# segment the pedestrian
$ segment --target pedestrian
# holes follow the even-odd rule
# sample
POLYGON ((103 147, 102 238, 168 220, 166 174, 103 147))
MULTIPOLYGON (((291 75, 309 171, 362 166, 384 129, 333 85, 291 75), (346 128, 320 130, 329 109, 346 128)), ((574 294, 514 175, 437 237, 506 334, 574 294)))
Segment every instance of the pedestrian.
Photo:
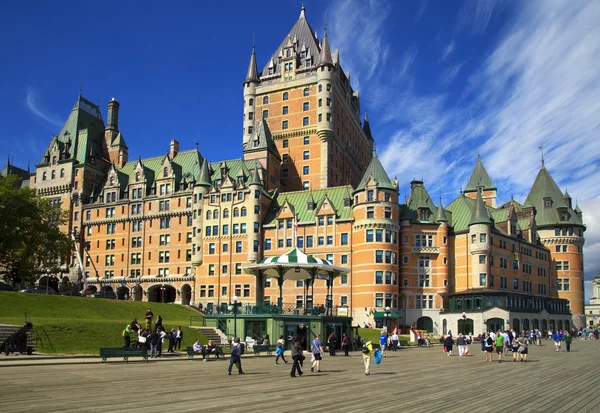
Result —
POLYGON ((510 344, 510 347, 512 351, 513 357, 513 362, 516 362, 519 358, 519 351, 520 347, 521 347, 518 339, 513 339, 510 344))
POLYGON ((456 341, 457 347, 458 345, 459 357, 461 357, 466 354, 466 339, 461 332, 459 335, 456 341))
POLYGON ((566 347, 566 351, 569 352, 570 352, 571 342, 572 344, 573 339, 572 335, 567 331, 564 337, 564 339, 566 347))
POLYGON ((386 357, 385 349, 386 349, 388 338, 387 332, 384 330, 382 330, 380 334, 379 342, 380 344, 380 348, 382 352, 382 357, 386 357))
POLYGON ((167 338, 169 341, 168 353, 169 352, 174 352, 175 345, 176 339, 176 331, 173 327, 169 333, 167 333, 167 338))
POLYGON ((484 346, 485 362, 492 362, 492 354, 494 343, 494 341, 491 336, 488 332, 486 332, 482 341, 484 346))
POLYGON ((232 375, 231 374, 232 367, 236 364, 238 369, 238 374, 244 374, 242 369, 241 358, 241 350, 240 339, 238 336, 234 341, 231 346, 230 358, 230 362, 228 370, 228 375, 232 375))
POLYGON ((486 341, 487 333, 483 332, 485 333, 480 334, 479 339, 480 339, 481 347, 481 352, 484 353, 485 353, 486 349, 486 341))
POLYGON ((164 330, 163 323, 163 321, 161 316, 160 314, 157 318, 155 325, 155 330, 162 329, 164 330))
POLYGON ((162 348, 165 341, 165 339, 167 335, 162 326, 156 330, 156 332, 159 338, 158 341, 157 352, 158 350, 158 357, 161 357, 162 353, 162 348))
POLYGON ((151 308, 148 308, 148 311, 147 311, 145 316, 146 322, 145 328, 150 331, 152 328, 152 323, 153 313, 151 310, 151 308))
MULTIPOLYGON (((183 336, 183 332, 181 326, 178 326, 178 328, 176 332, 176 338, 175 336, 177 350, 180 350, 181 348, 181 344, 183 336)), ((174 345, 174 349, 175 351, 175 347, 174 345)))
POLYGON ((328 337, 327 342, 330 356, 335 356, 336 354, 335 352, 337 344, 337 338, 335 334, 335 333, 332 332, 328 337))
POLYGON ((498 330, 498 331, 496 335, 495 342, 496 352, 498 356, 498 361, 500 364, 502 360, 502 356, 504 349, 505 345, 506 345, 504 336, 503 335, 501 330, 498 330))
POLYGON ((368 341, 363 344, 362 350, 363 360, 365 368, 365 375, 369 375, 370 373, 370 368, 371 358, 373 350, 372 343, 369 339, 368 341))
POLYGON ((146 339, 150 341, 151 357, 151 358, 155 358, 157 355, 157 351, 160 341, 160 336, 158 332, 149 332, 148 338, 146 339))
POLYGON ((348 352, 350 344, 350 341, 346 333, 344 333, 342 339, 342 345, 341 343, 342 348, 344 351, 344 355, 347 356, 348 356, 348 352))
POLYGON ((122 335, 124 339, 124 346, 125 348, 129 348, 130 347, 131 337, 130 325, 126 325, 125 329, 123 330, 122 335))
POLYGON ((137 318, 134 318, 131 323, 130 326, 130 330, 135 332, 136 334, 139 332, 140 328, 140 326, 137 320, 137 318))
POLYGON ((507 356, 508 354, 509 349, 509 345, 511 341, 511 337, 513 337, 510 335, 508 330, 506 330, 503 334, 505 346, 504 344, 504 355, 507 356))
POLYGON ((392 346, 392 351, 396 352, 398 347, 399 339, 397 332, 397 330, 394 330, 394 331, 391 338, 392 346))
POLYGON ((519 346, 518 351, 520 355, 520 361, 523 362, 527 362, 528 346, 527 338, 526 337, 522 337, 518 340, 519 342, 519 346))
POLYGON ((448 335, 444 340, 444 345, 446 349, 447 356, 451 356, 452 351, 454 342, 451 335, 448 335))
MULTIPOLYGON (((292 349, 291 353, 292 353, 293 364, 292 369, 290 375, 292 377, 296 377, 297 372, 299 376, 303 375, 301 368, 302 361, 304 360, 303 348, 297 335, 295 335, 292 340, 292 349)), ((311 367, 311 372, 313 369, 311 367)))
POLYGON ((315 372, 315 367, 317 372, 321 372, 320 368, 321 366, 321 362, 323 354, 322 344, 320 340, 320 336, 318 333, 315 338, 312 342, 311 348, 312 356, 314 360, 311 367, 311 372, 315 372))
POLYGON ((288 363, 287 359, 286 361, 284 356, 285 348, 285 342, 283 336, 284 335, 280 335, 276 345, 276 355, 275 364, 278 364, 278 360, 281 356, 281 358, 286 364, 288 363))
POLYGON ((560 352, 561 350, 561 340, 558 331, 555 331, 552 335, 552 339, 554 340, 554 344, 555 346, 556 352, 560 352))

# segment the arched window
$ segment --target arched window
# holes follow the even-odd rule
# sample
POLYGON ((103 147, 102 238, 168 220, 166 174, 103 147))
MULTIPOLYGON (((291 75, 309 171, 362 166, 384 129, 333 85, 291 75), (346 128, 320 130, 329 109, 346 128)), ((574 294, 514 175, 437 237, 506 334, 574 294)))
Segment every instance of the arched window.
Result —
POLYGON ((55 179, 56 177, 56 171, 53 170, 51 173, 51 179, 55 179))
POLYGON ((229 216, 229 211, 228 209, 224 209, 223 212, 223 218, 228 218, 229 216))
POLYGON ((239 215, 239 210, 237 207, 233 209, 233 215, 234 217, 238 217, 239 215))
POLYGON ((111 176, 110 180, 110 184, 111 186, 114 185, 115 180, 114 177, 115 176, 111 176))
POLYGON ((46 181, 47 177, 47 173, 45 172, 43 172, 42 179, 42 181, 46 181))
POLYGON ((60 178, 64 178, 65 174, 64 168, 60 170, 60 178))
POLYGON ((53 156, 52 159, 52 165, 56 165, 57 161, 57 160, 56 156, 53 156))
POLYGON ((219 215, 219 211, 218 210, 214 210, 213 213, 213 217, 214 219, 218 219, 219 215))
POLYGON ((263 104, 267 104, 269 103, 269 99, 268 96, 264 96, 266 97, 263 97, 263 104))
POLYGON ((245 207, 242 207, 241 210, 241 216, 243 217, 247 215, 247 211, 245 207))
POLYGON ((305 88, 303 91, 303 96, 309 96, 309 88, 305 88))
POLYGON ((253 106, 254 104, 254 99, 252 98, 250 98, 248 102, 249 107, 250 106, 253 106))
POLYGON ((286 101, 287 101, 289 96, 288 92, 284 92, 283 95, 283 100, 286 101))
POLYGON ((288 49, 286 51, 286 57, 290 57, 291 55, 291 51, 292 50, 288 49))
POLYGON ((136 177, 135 175, 136 182, 139 182, 140 180, 140 173, 138 172, 136 172, 136 177))
POLYGON ((207 221, 208 219, 212 219, 212 211, 208 210, 210 211, 207 211, 206 216, 207 221))

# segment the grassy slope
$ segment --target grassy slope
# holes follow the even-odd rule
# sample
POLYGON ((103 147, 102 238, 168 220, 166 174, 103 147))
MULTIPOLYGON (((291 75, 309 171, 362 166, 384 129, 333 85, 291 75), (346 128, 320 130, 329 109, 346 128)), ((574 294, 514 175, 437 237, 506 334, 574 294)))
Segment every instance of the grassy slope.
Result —
POLYGON ((145 313, 150 305, 155 316, 162 315, 163 325, 168 329, 181 326, 184 333, 182 346, 191 345, 196 338, 200 338, 202 343, 207 341, 197 330, 188 328, 190 316, 200 316, 198 313, 180 305, 123 301, 50 295, 0 292, 0 323, 20 325, 24 324, 24 313, 28 313, 30 319, 44 340, 38 346, 38 351, 46 353, 77 354, 98 354, 99 347, 118 347, 123 345, 122 330, 135 316, 143 327, 145 320, 145 313), (44 330, 49 337, 44 336, 44 330))

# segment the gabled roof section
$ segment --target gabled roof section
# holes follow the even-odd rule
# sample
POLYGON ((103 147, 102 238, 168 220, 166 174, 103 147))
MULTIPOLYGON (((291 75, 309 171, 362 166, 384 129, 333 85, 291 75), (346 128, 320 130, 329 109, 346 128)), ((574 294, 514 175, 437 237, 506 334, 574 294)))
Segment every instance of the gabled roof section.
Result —
POLYGON ((524 206, 534 206, 537 212, 536 219, 536 223, 538 227, 560 224, 571 224, 584 225, 578 214, 566 203, 562 192, 543 164, 526 199, 524 206), (545 202, 548 198, 551 202, 550 207, 546 206, 545 202), (566 215, 567 219, 560 219, 566 215))
POLYGON ((344 208, 344 199, 346 191, 352 191, 351 185, 331 188, 315 189, 308 191, 303 191, 279 193, 272 203, 263 223, 266 225, 275 223, 276 218, 279 208, 287 202, 293 208, 297 215, 298 219, 298 223, 312 223, 316 218, 317 214, 323 203, 326 197, 336 214, 336 219, 341 220, 347 220, 352 219, 353 215, 352 208, 344 208), (308 201, 311 196, 314 201, 316 207, 312 210, 308 210, 308 201))
POLYGON ((480 191, 478 191, 475 201, 475 206, 472 211, 471 218, 469 222, 469 226, 477 224, 491 224, 490 216, 487 210, 480 191))
POLYGON ((475 166, 469 181, 466 188, 465 187, 465 192, 472 192, 476 191, 478 187, 483 187, 484 190, 493 189, 497 188, 494 186, 490 177, 482 163, 478 153, 478 158, 475 166))
MULTIPOLYGON (((68 159, 74 159, 82 163, 89 162, 90 155, 100 157, 102 156, 102 145, 105 127, 99 107, 90 101, 79 95, 70 113, 57 138, 60 143, 65 145, 68 150, 68 159), (87 130, 82 140, 79 139, 79 131, 87 130)), ((52 146, 52 141, 41 159, 40 164, 44 164, 52 146)))
POLYGON ((266 149, 278 155, 278 151, 275 144, 271 133, 267 123, 265 119, 261 117, 261 119, 255 127, 254 131, 251 137, 243 144, 245 152, 250 152, 256 150, 262 150, 266 149))
POLYGON ((434 203, 427 191, 422 181, 415 180, 411 182, 411 191, 406 204, 403 208, 401 215, 401 219, 407 219, 413 222, 425 222, 420 218, 422 218, 419 213, 419 209, 427 209, 430 211, 428 220, 427 222, 433 223, 437 220, 438 208, 434 203))
POLYGON ((117 136, 111 146, 123 147, 124 148, 128 149, 128 147, 125 142, 124 138, 121 133, 120 131, 117 136))
POLYGON ((314 32, 305 17, 305 10, 303 7, 299 18, 283 40, 280 45, 272 55, 263 69, 260 76, 266 75, 271 64, 275 67, 273 73, 280 74, 282 65, 279 63, 279 59, 283 52, 290 39, 294 44, 295 49, 299 54, 304 47, 307 55, 313 59, 312 66, 317 67, 320 63, 320 59, 321 49, 319 45, 314 32))
POLYGON ((390 179, 378 158, 376 153, 374 150, 372 158, 358 186, 354 192, 357 192, 364 189, 372 178, 376 183, 376 187, 379 188, 397 190, 397 184, 390 179))
POLYGON ((363 125, 363 130, 365 134, 369 140, 373 140, 373 139, 369 122, 368 118, 368 114, 366 110, 365 113, 363 125))

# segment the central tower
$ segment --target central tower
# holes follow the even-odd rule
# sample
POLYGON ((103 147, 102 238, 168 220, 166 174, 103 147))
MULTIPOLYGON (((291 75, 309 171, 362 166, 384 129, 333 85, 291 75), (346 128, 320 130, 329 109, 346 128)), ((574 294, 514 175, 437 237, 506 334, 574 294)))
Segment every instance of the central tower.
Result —
POLYGON ((269 171, 278 172, 279 176, 266 177, 266 183, 277 183, 280 191, 285 192, 324 188, 350 184, 357 187, 370 161, 373 144, 372 136, 364 130, 361 121, 359 94, 352 89, 348 75, 342 71, 338 51, 331 52, 326 30, 321 41, 308 23, 303 6, 299 18, 260 72, 257 68, 254 45, 244 85, 243 147, 246 155, 255 144, 253 138, 258 125, 262 120, 268 125, 278 156, 264 157, 262 162, 281 162, 276 166, 264 164, 264 168, 269 171))

